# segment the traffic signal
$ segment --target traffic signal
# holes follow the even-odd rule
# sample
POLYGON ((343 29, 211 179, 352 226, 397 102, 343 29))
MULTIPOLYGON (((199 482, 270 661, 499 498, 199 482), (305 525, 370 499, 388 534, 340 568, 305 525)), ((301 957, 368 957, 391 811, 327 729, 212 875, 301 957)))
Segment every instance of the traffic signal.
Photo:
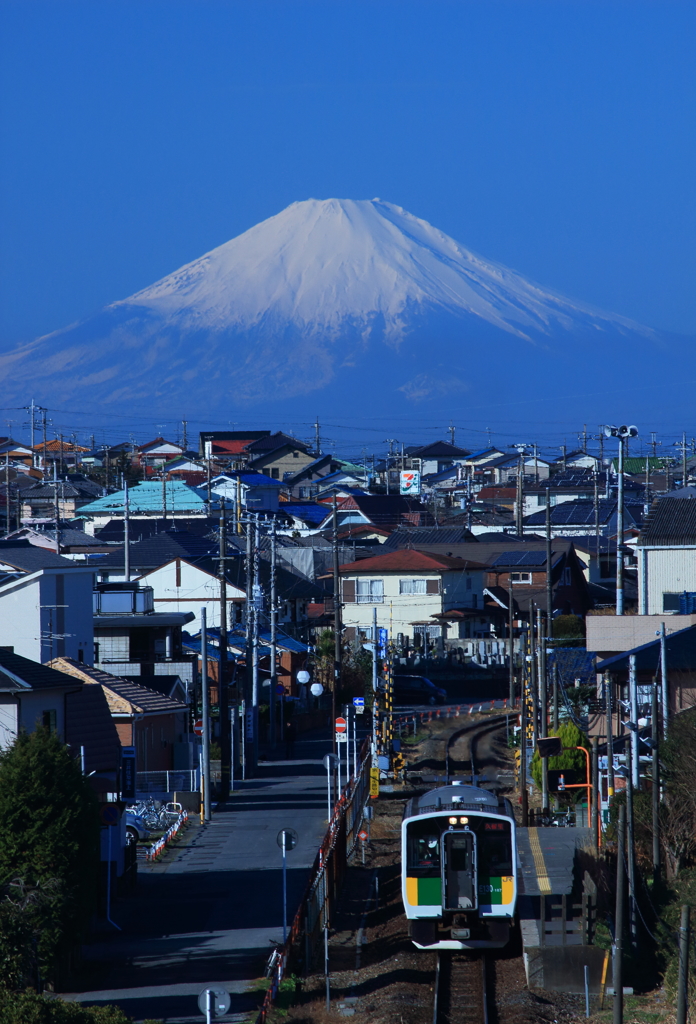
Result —
POLYGON ((560 737, 555 737, 537 738, 537 747, 540 757, 545 758, 560 755, 562 751, 562 742, 560 737))

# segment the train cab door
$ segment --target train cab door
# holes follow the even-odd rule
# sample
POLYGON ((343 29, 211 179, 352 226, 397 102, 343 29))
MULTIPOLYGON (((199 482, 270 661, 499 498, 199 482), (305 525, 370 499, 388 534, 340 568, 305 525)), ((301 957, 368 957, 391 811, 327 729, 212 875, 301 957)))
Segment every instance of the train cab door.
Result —
POLYGON ((444 910, 468 910, 477 908, 476 836, 470 831, 458 830, 449 830, 442 835, 443 906, 444 910))

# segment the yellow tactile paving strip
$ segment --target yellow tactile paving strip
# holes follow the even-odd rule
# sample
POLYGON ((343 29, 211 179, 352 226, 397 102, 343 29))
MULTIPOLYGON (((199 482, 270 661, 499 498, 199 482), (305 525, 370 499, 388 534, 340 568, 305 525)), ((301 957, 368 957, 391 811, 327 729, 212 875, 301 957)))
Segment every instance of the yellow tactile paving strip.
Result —
POLYGON ((528 831, 528 838, 536 870, 538 886, 541 894, 551 893, 551 885, 539 839, 537 830, 531 827, 528 831))

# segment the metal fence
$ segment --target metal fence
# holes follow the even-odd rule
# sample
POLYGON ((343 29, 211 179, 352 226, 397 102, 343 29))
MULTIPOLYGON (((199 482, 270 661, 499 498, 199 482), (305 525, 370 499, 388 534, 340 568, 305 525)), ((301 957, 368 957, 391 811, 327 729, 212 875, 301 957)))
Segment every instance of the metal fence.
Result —
POLYGON ((329 926, 345 873, 348 859, 358 843, 358 834, 369 794, 371 759, 370 741, 366 739, 360 754, 360 761, 356 775, 345 788, 334 808, 329 826, 316 856, 304 895, 293 921, 286 944, 282 948, 270 980, 270 984, 257 1019, 257 1024, 264 1024, 284 976, 291 969, 301 967, 308 971, 325 927, 329 926))
POLYGON ((136 773, 136 795, 168 794, 176 792, 197 792, 200 788, 198 769, 190 770, 154 771, 136 773))

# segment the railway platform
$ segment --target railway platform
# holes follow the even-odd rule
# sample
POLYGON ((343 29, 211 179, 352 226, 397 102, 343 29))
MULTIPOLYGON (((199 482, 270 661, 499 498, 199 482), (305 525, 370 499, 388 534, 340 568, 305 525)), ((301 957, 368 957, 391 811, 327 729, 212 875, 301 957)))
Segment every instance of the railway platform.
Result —
POLYGON ((591 843, 591 830, 586 828, 517 828, 519 886, 518 907, 527 981, 530 988, 548 989, 581 994, 584 990, 584 967, 589 966, 590 991, 597 994, 600 990, 605 962, 605 952, 593 945, 594 906, 591 893, 580 893, 575 874, 576 852, 591 843))

